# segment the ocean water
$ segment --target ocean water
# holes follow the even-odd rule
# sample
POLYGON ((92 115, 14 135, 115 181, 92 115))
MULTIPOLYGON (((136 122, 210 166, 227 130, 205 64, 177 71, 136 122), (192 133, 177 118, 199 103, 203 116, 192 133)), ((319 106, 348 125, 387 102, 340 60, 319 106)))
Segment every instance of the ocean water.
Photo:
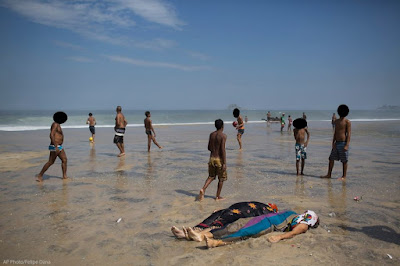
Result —
MULTIPOLYGON (((151 112, 152 114, 153 125, 167 125, 171 126, 205 124, 213 124, 216 119, 220 118, 226 123, 232 123, 234 120, 231 110, 156 110, 151 112)), ((48 130, 52 122, 53 113, 59 110, 52 111, 0 111, 0 131, 15 131, 48 130)), ((400 110, 351 110, 348 117, 351 121, 358 122, 383 121, 400 121, 400 110)), ((283 112, 288 116, 289 114, 294 119, 301 117, 303 112, 306 113, 308 121, 319 121, 330 122, 332 115, 335 110, 311 110, 307 111, 299 110, 271 110, 272 117, 280 117, 283 112)), ((86 122, 89 111, 85 110, 75 110, 71 111, 65 111, 68 115, 68 120, 63 126, 63 128, 87 128, 86 122)), ((97 122, 97 127, 113 127, 115 122, 115 110, 93 110, 92 112, 97 122)), ((128 122, 128 127, 142 127, 143 123, 145 110, 122 110, 128 122)), ((250 123, 261 123, 265 122, 267 110, 242 110, 241 113, 243 117, 247 116, 250 123)))

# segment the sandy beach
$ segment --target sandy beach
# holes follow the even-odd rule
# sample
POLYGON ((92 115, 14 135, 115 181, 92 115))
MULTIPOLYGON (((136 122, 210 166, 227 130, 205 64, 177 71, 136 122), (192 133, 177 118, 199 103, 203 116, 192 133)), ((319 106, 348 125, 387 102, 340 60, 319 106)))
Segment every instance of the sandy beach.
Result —
POLYGON ((172 126, 155 127, 158 142, 166 148, 160 150, 153 144, 151 153, 147 153, 147 139, 143 128, 128 128, 125 137, 126 157, 117 158, 118 148, 112 143, 114 131, 110 128, 97 128, 95 145, 89 144, 89 129, 64 129, 64 145, 68 160, 68 180, 62 180, 60 159, 45 173, 43 183, 37 183, 34 178, 48 158, 49 131, 0 132, 0 259, 5 264, 26 260, 49 262, 54 265, 301 265, 400 265, 400 123, 396 121, 380 122, 353 122, 347 181, 340 181, 342 166, 340 162, 335 163, 332 180, 318 178, 327 172, 332 135, 331 122, 309 122, 311 138, 307 153, 305 176, 296 176, 293 133, 279 133, 279 125, 268 126, 264 123, 247 124, 243 140, 244 151, 239 151, 234 128, 229 124, 225 125, 228 174, 222 193, 226 200, 215 202, 217 182, 211 184, 202 203, 194 200, 207 177, 208 135, 215 129, 213 125, 172 126), (227 207, 237 201, 275 202, 281 210, 290 209, 300 213, 308 209, 314 210, 322 221, 318 228, 291 239, 272 244, 264 236, 213 249, 205 249, 205 243, 181 241, 174 238, 170 231, 171 226, 194 226, 215 210, 227 207), (358 202, 353 199, 357 196, 363 199, 358 202))

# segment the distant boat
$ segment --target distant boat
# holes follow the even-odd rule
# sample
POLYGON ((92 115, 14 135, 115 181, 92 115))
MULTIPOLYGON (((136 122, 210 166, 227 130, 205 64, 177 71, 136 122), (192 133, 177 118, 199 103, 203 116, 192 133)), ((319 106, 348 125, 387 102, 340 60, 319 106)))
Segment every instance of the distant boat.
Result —
POLYGON ((376 108, 379 110, 400 110, 400 106, 388 105, 383 105, 383 106, 376 108))

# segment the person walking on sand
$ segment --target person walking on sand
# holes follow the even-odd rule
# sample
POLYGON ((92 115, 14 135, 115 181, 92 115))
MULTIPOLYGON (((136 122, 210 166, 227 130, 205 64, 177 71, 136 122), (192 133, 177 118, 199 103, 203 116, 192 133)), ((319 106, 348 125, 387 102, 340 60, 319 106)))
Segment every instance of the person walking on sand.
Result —
POLYGON ((113 142, 117 145, 117 146, 121 153, 117 156, 119 157, 123 156, 125 155, 124 144, 124 139, 125 129, 128 123, 127 122, 122 112, 122 110, 121 106, 117 106, 116 110, 117 114, 115 120, 115 128, 114 126, 115 134, 113 142))
POLYGON ((306 148, 308 146, 309 138, 310 140, 310 135, 307 128, 307 123, 305 119, 299 118, 294 120, 293 124, 294 128, 293 133, 294 131, 294 137, 296 141, 295 147, 296 155, 296 165, 297 177, 299 174, 299 164, 301 159, 301 170, 300 174, 304 176, 303 169, 304 171, 305 160, 307 159, 306 148), (307 135, 307 139, 305 142, 305 135, 307 135))
POLYGON ((210 183, 218 176, 219 181, 215 200, 221 200, 225 199, 220 196, 223 185, 223 182, 227 180, 226 161, 226 154, 225 145, 227 137, 223 132, 224 126, 224 122, 220 119, 215 120, 215 126, 217 130, 211 133, 209 138, 208 149, 210 152, 210 157, 208 165, 209 176, 206 181, 203 187, 200 191, 198 199, 200 201, 204 199, 205 192, 210 183))
POLYGON ((159 145, 155 139, 156 135, 156 134, 152 125, 152 120, 150 119, 151 115, 152 114, 148 111, 145 112, 146 117, 144 120, 145 133, 147 134, 148 138, 148 152, 150 152, 151 145, 151 141, 153 141, 156 146, 160 149, 162 149, 162 146, 159 145), (154 133, 154 137, 153 135, 154 133))
POLYGON ((343 174, 341 178, 343 180, 346 178, 347 172, 348 153, 351 135, 351 123, 346 117, 349 112, 348 106, 343 104, 338 107, 337 111, 340 117, 340 118, 335 121, 335 128, 332 143, 332 149, 331 153, 329 157, 329 163, 328 172, 326 176, 321 176, 321 178, 331 178, 331 175, 335 160, 340 160, 343 165, 343 174))
POLYGON ((89 129, 92 135, 92 137, 91 142, 95 142, 95 131, 96 119, 94 118, 92 113, 89 113, 89 116, 86 122, 86 124, 89 124, 89 129))
POLYGON ((240 110, 237 108, 236 107, 233 111, 233 116, 237 119, 237 123, 236 127, 237 131, 237 138, 239 146, 239 149, 242 150, 242 139, 241 141, 242 136, 244 133, 244 128, 245 130, 243 119, 241 115, 240 114, 240 110))
POLYGON ((36 181, 41 182, 43 181, 43 176, 50 166, 53 165, 57 157, 61 158, 62 164, 63 179, 67 179, 67 157, 64 149, 62 145, 64 136, 62 131, 61 124, 65 123, 68 119, 67 115, 63 112, 56 112, 53 116, 54 121, 51 126, 50 133, 50 142, 49 149, 50 153, 48 162, 44 165, 40 173, 36 177, 36 181))
POLYGON ((307 120, 307 117, 304 111, 302 117, 304 120, 307 120))

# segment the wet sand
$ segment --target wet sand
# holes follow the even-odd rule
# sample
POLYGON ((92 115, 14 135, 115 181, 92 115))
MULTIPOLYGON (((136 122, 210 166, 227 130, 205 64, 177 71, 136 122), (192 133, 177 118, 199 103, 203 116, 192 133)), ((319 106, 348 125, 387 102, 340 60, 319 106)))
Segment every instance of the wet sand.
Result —
POLYGON ((332 134, 330 123, 308 122, 311 135, 305 168, 305 176, 296 177, 293 133, 279 133, 279 125, 248 124, 243 139, 244 151, 239 151, 233 126, 226 125, 225 132, 228 136, 227 147, 228 179, 222 190, 225 201, 214 201, 217 182, 211 184, 202 203, 194 200, 206 179, 209 154, 207 147, 209 133, 214 130, 213 125, 161 127, 156 128, 158 143, 166 148, 160 150, 153 144, 151 154, 147 154, 147 137, 142 128, 128 128, 125 138, 126 157, 117 158, 118 150, 112 142, 114 132, 109 128, 97 128, 95 146, 89 143, 89 129, 65 129, 65 148, 68 158, 68 174, 71 178, 63 182, 59 159, 46 173, 42 184, 33 179, 47 160, 48 131, 16 132, 0 132, 0 260, 22 260, 49 261, 54 265, 230 265, 302 265, 398 265, 400 260, 400 122, 354 123, 347 180, 343 182, 336 178, 341 176, 342 167, 340 162, 335 163, 332 179, 319 179, 327 170, 332 134), (272 244, 264 236, 213 249, 205 249, 205 243, 181 241, 174 238, 169 230, 171 226, 194 226, 215 210, 226 207, 236 202, 250 200, 276 203, 281 210, 286 209, 302 212, 307 209, 314 210, 321 218, 321 227, 291 239, 272 244), (360 202, 352 200, 356 196, 363 196, 360 202))

